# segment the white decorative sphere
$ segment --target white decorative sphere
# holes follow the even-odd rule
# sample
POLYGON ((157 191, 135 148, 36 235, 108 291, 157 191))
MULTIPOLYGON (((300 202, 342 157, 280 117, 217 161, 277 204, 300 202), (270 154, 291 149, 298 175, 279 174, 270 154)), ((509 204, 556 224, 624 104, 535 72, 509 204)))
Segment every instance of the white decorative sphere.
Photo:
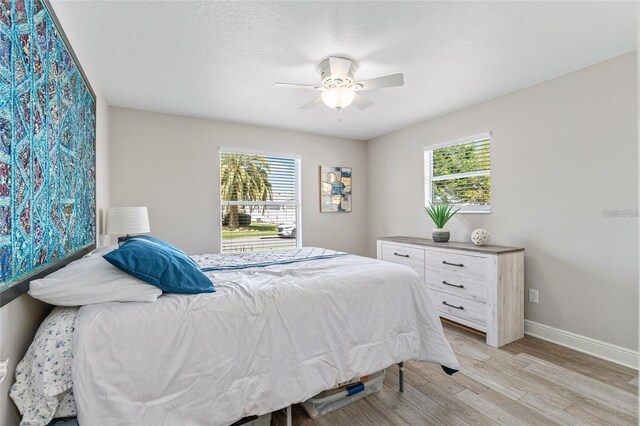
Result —
POLYGON ((485 229, 477 229, 472 232, 471 236, 471 240, 474 244, 479 245, 485 245, 488 243, 490 235, 489 234, 485 229))

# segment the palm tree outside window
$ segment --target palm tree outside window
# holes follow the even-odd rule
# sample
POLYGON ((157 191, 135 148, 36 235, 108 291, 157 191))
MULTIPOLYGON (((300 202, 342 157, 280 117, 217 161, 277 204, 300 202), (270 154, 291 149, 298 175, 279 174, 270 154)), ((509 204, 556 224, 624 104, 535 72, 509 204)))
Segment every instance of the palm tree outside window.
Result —
POLYGON ((220 155, 220 194, 222 239, 222 252, 232 252, 294 248, 300 246, 299 217, 299 158, 292 156, 265 154, 254 152, 244 152, 222 149, 220 155))

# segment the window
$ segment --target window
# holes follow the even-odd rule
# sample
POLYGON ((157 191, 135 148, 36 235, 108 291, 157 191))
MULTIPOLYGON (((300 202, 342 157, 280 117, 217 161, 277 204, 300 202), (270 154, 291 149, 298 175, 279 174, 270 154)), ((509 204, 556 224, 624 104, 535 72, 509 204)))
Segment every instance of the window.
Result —
POLYGON ((425 147, 424 156, 425 180, 425 204, 443 202, 460 206, 460 212, 490 212, 491 198, 490 145, 490 133, 465 138, 434 146, 425 147))
POLYGON ((296 248, 300 245, 299 158, 291 156, 221 150, 220 157, 220 193, 222 241, 221 252, 226 253, 232 252, 296 248))

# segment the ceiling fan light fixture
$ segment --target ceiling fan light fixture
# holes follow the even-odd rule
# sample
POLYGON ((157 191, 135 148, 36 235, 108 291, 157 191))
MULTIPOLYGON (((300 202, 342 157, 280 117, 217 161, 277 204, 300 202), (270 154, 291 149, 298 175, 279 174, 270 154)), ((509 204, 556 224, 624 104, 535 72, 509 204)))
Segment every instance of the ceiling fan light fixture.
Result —
POLYGON ((355 92, 352 88, 348 87, 335 87, 326 89, 321 93, 321 97, 324 103, 329 107, 335 109, 341 109, 346 107, 350 105, 353 101, 355 97, 355 92))
POLYGON ((366 80, 356 81, 354 76, 358 64, 348 58, 332 56, 319 63, 321 85, 286 83, 275 83, 276 86, 321 91, 321 96, 302 106, 301 109, 310 109, 322 103, 338 112, 352 104, 358 109, 363 110, 372 106, 373 102, 361 96, 358 92, 391 87, 404 86, 404 75, 400 73, 373 78, 366 80))

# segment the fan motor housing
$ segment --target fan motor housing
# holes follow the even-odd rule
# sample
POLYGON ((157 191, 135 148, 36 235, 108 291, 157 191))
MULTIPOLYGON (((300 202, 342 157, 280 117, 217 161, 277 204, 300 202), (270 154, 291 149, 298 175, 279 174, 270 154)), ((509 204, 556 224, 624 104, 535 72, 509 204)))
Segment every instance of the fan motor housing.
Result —
POLYGON ((348 58, 341 58, 348 60, 351 64, 348 73, 347 77, 344 81, 340 78, 332 76, 330 71, 329 58, 321 62, 319 66, 319 70, 321 74, 321 80, 322 84, 325 88, 342 87, 349 87, 353 85, 354 81, 354 75, 357 69, 357 64, 352 60, 348 58))

